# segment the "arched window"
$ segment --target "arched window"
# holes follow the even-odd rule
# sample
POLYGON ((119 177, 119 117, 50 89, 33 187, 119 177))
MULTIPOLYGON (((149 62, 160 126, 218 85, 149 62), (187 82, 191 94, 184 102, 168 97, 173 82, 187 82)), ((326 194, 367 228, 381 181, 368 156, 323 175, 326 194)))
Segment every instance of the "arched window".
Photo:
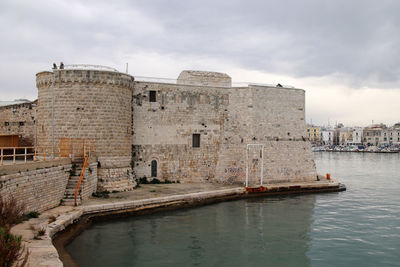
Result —
POLYGON ((156 160, 152 160, 151 165, 151 177, 157 177, 157 162, 156 160))

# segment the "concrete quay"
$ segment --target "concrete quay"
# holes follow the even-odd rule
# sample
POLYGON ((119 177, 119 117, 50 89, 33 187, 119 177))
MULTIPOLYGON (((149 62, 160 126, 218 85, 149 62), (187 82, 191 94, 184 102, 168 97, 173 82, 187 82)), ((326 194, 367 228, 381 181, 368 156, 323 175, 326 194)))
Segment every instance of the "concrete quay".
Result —
MULTIPOLYGON (((38 218, 29 220, 17 225, 12 228, 12 234, 21 235, 26 250, 30 253, 27 266, 74 266, 73 260, 64 249, 65 243, 73 239, 74 234, 65 231, 82 223, 84 224, 94 219, 139 214, 143 212, 154 212, 161 210, 195 206, 230 200, 252 197, 259 197, 273 195, 343 191, 346 188, 334 180, 322 180, 317 182, 264 184, 268 191, 261 193, 247 193, 244 187, 199 183, 169 184, 147 184, 128 192, 110 193, 108 198, 90 198, 84 205, 77 207, 60 206, 43 212, 38 218), (59 234, 70 235, 55 246, 53 239, 59 234), (44 235, 38 236, 38 230, 45 230, 44 235)), ((84 227, 79 230, 74 230, 76 236, 84 227)))

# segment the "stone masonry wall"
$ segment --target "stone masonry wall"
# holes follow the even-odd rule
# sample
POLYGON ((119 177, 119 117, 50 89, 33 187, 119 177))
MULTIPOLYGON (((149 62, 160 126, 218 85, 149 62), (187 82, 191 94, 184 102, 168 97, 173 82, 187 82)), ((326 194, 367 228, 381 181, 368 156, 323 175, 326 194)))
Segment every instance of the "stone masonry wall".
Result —
POLYGON ((239 183, 245 181, 246 173, 246 162, 248 159, 250 185, 260 183, 261 165, 261 145, 264 145, 263 174, 263 183, 271 183, 293 181, 310 181, 316 179, 316 171, 310 144, 307 140, 304 118, 305 114, 304 90, 258 86, 251 86, 247 88, 237 88, 231 89, 228 108, 229 112, 225 125, 224 137, 219 154, 219 162, 216 173, 216 180, 221 182, 228 181, 239 183), (256 144, 260 146, 249 146, 249 159, 246 154, 247 144, 256 144))
POLYGON ((34 146, 34 128, 36 107, 31 105, 33 103, 22 103, 13 105, 0 107, 0 135, 19 135, 19 146, 34 146))
POLYGON ((215 175, 215 170, 218 159, 218 153, 221 142, 221 132, 224 126, 224 119, 227 115, 227 108, 229 96, 226 89, 198 86, 154 83, 136 82, 133 97, 133 145, 132 161, 135 177, 151 177, 151 164, 152 160, 157 160, 157 179, 192 181, 210 181, 215 175), (201 135, 199 148, 192 148, 192 137, 194 133, 201 135), (149 102, 149 90, 157 91, 156 102, 149 102))
POLYGON ((97 191, 97 184, 98 180, 97 173, 97 162, 93 162, 91 163, 90 163, 87 169, 86 169, 83 181, 81 185, 81 198, 83 201, 88 199, 91 195, 97 191))
POLYGON ((131 161, 131 157, 116 157, 112 159, 106 159, 99 157, 98 159, 102 166, 98 168, 97 191, 110 191, 108 192, 117 191, 125 191, 133 189, 136 184, 133 178, 132 172, 132 168, 130 167, 131 161))
POLYGON ((23 164, 21 164, 21 171, 8 174, 2 174, 2 170, 0 168, 0 195, 5 198, 12 196, 21 203, 25 203, 26 207, 25 212, 35 211, 40 212, 58 206, 63 198, 67 183, 70 176, 71 163, 57 166, 44 168, 40 168, 33 170, 24 171, 23 164))
POLYGON ((246 165, 248 161, 250 182, 256 184, 260 182, 261 164, 261 145, 264 146, 264 158, 262 162, 264 183, 272 183, 288 181, 310 181, 316 179, 316 171, 310 144, 307 140, 304 119, 304 90, 258 86, 238 88, 230 88, 136 82, 133 97, 133 127, 134 131, 132 157, 136 177, 151 177, 151 161, 157 161, 157 178, 162 179, 186 181, 209 181, 244 184, 246 174, 246 165), (200 134, 200 148, 192 148, 192 136, 195 132, 200 134), (147 95, 150 90, 156 91, 156 102, 150 102, 147 95), (251 146, 248 160, 246 154, 247 144, 259 144, 260 146, 251 146))

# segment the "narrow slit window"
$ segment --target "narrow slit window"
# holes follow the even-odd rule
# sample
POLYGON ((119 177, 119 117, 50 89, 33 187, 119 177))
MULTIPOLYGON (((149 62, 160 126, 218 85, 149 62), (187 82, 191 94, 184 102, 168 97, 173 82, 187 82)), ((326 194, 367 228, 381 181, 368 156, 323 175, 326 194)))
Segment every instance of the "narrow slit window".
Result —
POLYGON ((200 134, 193 134, 192 139, 192 147, 200 147, 200 134))
POLYGON ((156 91, 149 91, 149 101, 152 102, 156 102, 156 91))
POLYGON ((151 165, 151 177, 157 177, 157 162, 156 160, 152 160, 151 165))

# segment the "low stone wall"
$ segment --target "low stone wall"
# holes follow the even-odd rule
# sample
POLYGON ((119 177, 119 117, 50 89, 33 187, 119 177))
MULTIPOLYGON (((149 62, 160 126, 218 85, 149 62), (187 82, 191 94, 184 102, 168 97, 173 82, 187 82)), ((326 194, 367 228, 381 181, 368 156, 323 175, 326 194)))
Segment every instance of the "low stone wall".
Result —
POLYGON ((0 195, 5 198, 12 196, 20 202, 26 204, 25 211, 27 212, 34 211, 41 212, 58 206, 63 198, 67 183, 70 176, 71 164, 70 160, 64 160, 60 161, 49 161, 45 163, 20 164, 13 166, 13 171, 7 170, 7 174, 2 175, 2 168, 0 168, 0 195))
POLYGON ((98 183, 97 174, 97 161, 90 163, 85 173, 84 179, 82 184, 81 186, 82 190, 81 193, 81 197, 82 201, 87 200, 92 194, 93 193, 97 191, 97 181, 98 183))
POLYGON ((97 170, 98 179, 97 184, 97 191, 110 191, 108 192, 117 191, 128 191, 133 189, 136 184, 133 177, 132 172, 132 168, 130 167, 131 157, 99 157, 98 160, 100 162, 100 166, 97 170))

